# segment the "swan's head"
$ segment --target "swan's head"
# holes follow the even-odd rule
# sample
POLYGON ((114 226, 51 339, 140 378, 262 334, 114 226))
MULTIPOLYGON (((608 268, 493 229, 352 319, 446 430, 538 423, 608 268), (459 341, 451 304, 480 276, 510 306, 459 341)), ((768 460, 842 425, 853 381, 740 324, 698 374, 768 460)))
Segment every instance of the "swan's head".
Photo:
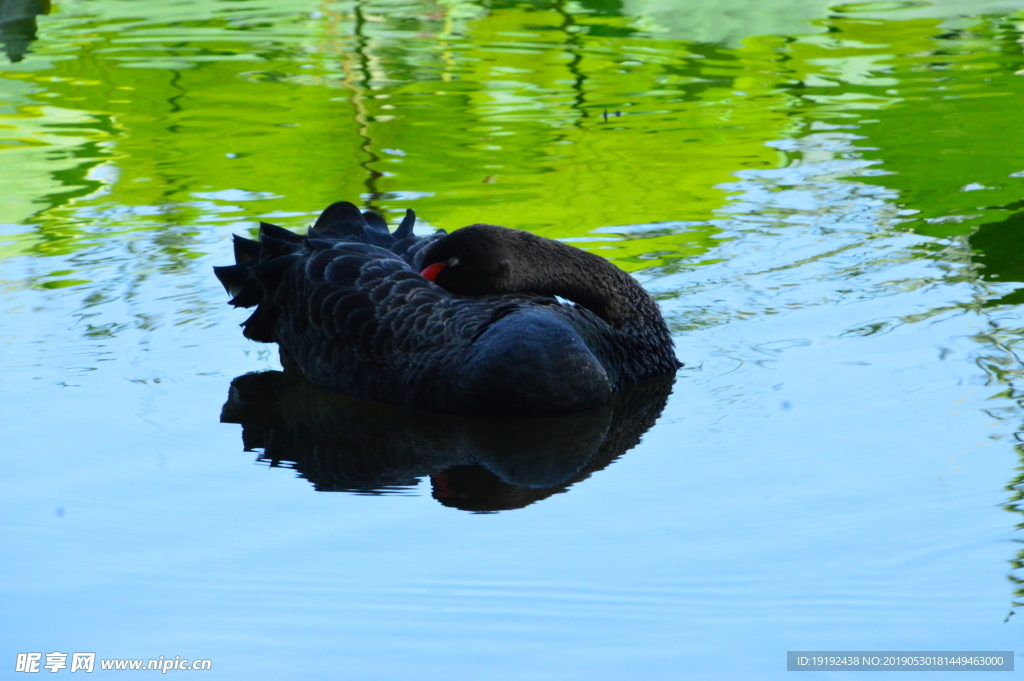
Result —
POLYGON ((543 239, 527 232, 486 224, 475 224, 455 231, 436 242, 425 254, 421 275, 450 292, 460 295, 482 295, 522 291, 534 273, 530 261, 531 255, 539 255, 538 251, 543 251, 543 239))
POLYGON ((519 230, 484 224, 475 224, 455 231, 432 244, 424 254, 421 275, 451 293, 468 296, 521 293, 561 297, 589 310, 616 328, 632 323, 645 328, 653 325, 668 339, 668 332, 656 303, 631 276, 604 258, 564 243, 519 230))

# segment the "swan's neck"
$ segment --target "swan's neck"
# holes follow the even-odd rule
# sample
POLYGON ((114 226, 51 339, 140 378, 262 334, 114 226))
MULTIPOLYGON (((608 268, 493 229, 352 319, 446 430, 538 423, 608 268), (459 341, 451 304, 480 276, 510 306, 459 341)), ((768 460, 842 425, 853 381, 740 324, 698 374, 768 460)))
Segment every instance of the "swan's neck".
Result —
POLYGON ((618 378, 628 382, 672 372, 681 366, 675 356, 673 339, 656 302, 631 276, 603 258, 558 242, 548 242, 545 256, 536 271, 537 277, 536 287, 526 289, 567 299, 591 311, 610 325, 619 335, 611 353, 619 356, 614 364, 618 371, 618 378))
POLYGON ((550 295, 557 295, 590 310, 615 328, 628 334, 654 331, 663 338, 669 338, 669 333, 656 302, 630 275, 601 257, 559 242, 547 241, 549 248, 542 266, 536 272, 539 279, 531 290, 550 295))

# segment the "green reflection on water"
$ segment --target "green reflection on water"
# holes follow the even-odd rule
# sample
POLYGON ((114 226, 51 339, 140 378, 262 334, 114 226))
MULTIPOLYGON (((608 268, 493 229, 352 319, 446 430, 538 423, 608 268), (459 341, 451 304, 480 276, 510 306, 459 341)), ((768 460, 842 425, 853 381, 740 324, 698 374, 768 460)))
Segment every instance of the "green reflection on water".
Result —
POLYGON ((20 171, 4 177, 1 222, 31 224, 35 229, 5 237, 0 255, 69 253, 96 237, 83 217, 115 214, 118 207, 151 209, 117 214, 113 222, 131 230, 209 222, 208 201, 240 219, 264 215, 297 227, 333 199, 361 197, 365 205, 396 213, 411 204, 432 224, 450 228, 485 220, 579 241, 631 270, 696 258, 714 246, 717 230, 708 221, 728 198, 719 186, 740 169, 775 167, 790 161, 764 143, 842 124, 866 137, 863 148, 889 174, 869 180, 899 190, 908 208, 922 212, 914 228, 932 235, 964 234, 992 209, 1020 197, 1024 179, 1007 177, 1024 168, 1021 128, 1004 124, 1022 114, 1019 33, 1010 17, 982 17, 964 29, 949 32, 938 19, 878 20, 847 10, 805 25, 804 35, 746 37, 734 46, 663 39, 641 19, 587 3, 483 6, 473 3, 274 3, 272 7, 233 2, 141 6, 123 2, 66 2, 42 19, 35 57, 3 70, 0 150, 7 166, 20 171), (614 230, 615 225, 652 225, 651 229, 614 230))

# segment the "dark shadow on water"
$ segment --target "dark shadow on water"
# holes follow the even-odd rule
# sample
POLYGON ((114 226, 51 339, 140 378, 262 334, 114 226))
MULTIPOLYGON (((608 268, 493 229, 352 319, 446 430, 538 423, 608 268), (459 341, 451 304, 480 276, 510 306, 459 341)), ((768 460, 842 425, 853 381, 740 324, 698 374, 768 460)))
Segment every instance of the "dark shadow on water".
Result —
POLYGON ((8 57, 11 62, 20 62, 29 50, 29 46, 36 38, 37 27, 36 16, 50 13, 50 0, 0 0, 0 40, 8 57))
POLYGON ((423 476, 431 477, 433 497, 446 506, 477 512, 491 512, 521 508, 561 492, 605 467, 638 444, 642 435, 655 423, 664 408, 675 380, 672 376, 629 387, 611 404, 592 411, 551 418, 515 419, 468 418, 400 408, 358 400, 322 390, 281 372, 245 374, 234 379, 221 414, 221 422, 241 424, 245 451, 263 450, 258 460, 294 469, 319 491, 340 491, 365 494, 395 493, 415 487, 423 476))
MULTIPOLYGON (((968 238, 973 254, 972 259, 984 267, 980 273, 986 281, 1013 282, 1024 282, 1024 212, 1016 212, 1003 221, 980 225, 975 233, 968 238)), ((987 306, 1024 303, 1024 287, 1011 292, 1001 298, 988 301, 987 306)), ((1021 201, 1005 208, 1020 208, 1021 201)))

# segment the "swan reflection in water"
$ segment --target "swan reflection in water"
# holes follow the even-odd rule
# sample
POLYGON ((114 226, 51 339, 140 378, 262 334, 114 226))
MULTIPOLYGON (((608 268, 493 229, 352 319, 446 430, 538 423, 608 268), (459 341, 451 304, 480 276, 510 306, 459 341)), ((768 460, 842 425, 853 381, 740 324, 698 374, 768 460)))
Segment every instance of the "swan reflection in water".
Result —
POLYGON ((407 409, 351 398, 314 387, 303 380, 278 371, 246 374, 233 379, 220 421, 241 424, 245 451, 263 450, 258 460, 294 469, 319 491, 341 491, 366 494, 392 493, 415 487, 421 477, 430 476, 433 497, 446 506, 474 512, 492 512, 521 508, 561 492, 610 464, 635 446, 660 416, 673 386, 674 376, 662 377, 626 387, 613 402, 593 410, 558 417, 505 419, 462 417, 407 409))

